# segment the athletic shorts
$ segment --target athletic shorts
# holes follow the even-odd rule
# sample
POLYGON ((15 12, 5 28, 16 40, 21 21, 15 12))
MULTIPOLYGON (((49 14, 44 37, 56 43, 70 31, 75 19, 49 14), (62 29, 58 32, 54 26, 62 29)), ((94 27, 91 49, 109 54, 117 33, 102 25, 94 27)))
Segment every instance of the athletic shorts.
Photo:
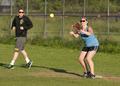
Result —
POLYGON ((15 49, 20 51, 24 50, 25 45, 26 41, 26 37, 16 37, 16 44, 15 49))
POLYGON ((93 46, 89 47, 83 47, 82 51, 88 52, 89 51, 97 51, 99 47, 100 46, 93 46))

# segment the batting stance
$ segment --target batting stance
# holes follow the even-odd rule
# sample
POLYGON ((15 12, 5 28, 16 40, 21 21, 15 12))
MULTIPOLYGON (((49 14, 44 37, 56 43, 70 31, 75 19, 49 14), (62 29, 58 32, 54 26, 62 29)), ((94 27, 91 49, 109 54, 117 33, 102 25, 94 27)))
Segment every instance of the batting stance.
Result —
POLYGON ((11 29, 14 31, 15 31, 16 39, 16 44, 14 53, 13 58, 10 63, 8 67, 10 69, 14 69, 14 65, 17 58, 18 58, 19 53, 20 51, 23 55, 25 59, 26 63, 26 67, 29 68, 31 67, 32 63, 32 62, 29 58, 26 51, 24 49, 26 41, 27 36, 27 32, 31 27, 32 29, 33 25, 30 19, 26 16, 25 17, 24 10, 23 9, 19 9, 18 11, 18 15, 14 17, 14 20, 13 20, 11 29))
POLYGON ((86 18, 84 17, 82 17, 81 21, 73 25, 73 28, 74 30, 70 32, 70 36, 71 35, 77 38, 77 37, 81 36, 81 37, 85 43, 85 45, 82 50, 79 57, 79 61, 82 66, 84 74, 82 75, 85 77, 95 78, 94 67, 94 63, 92 59, 93 59, 94 55, 95 55, 99 45, 99 43, 93 32, 93 31, 92 27, 88 26, 88 22, 86 18))

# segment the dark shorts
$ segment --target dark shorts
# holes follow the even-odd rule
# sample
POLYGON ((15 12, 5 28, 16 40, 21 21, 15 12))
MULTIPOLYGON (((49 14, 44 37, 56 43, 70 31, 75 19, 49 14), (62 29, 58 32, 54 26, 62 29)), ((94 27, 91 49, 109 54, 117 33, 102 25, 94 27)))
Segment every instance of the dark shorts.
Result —
POLYGON ((89 51, 97 51, 99 47, 100 46, 93 46, 89 47, 83 47, 82 51, 88 52, 89 51))
POLYGON ((16 43, 15 50, 19 50, 20 51, 24 50, 25 45, 26 41, 26 37, 16 37, 16 43))

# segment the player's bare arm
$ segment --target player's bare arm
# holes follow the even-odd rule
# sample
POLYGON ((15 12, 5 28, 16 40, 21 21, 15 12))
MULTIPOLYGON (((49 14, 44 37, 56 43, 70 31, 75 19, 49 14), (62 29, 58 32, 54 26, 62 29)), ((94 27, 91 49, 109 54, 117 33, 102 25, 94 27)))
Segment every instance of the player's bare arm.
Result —
POLYGON ((79 31, 87 35, 89 35, 93 34, 93 30, 91 26, 90 28, 89 26, 88 31, 86 31, 82 29, 79 31))

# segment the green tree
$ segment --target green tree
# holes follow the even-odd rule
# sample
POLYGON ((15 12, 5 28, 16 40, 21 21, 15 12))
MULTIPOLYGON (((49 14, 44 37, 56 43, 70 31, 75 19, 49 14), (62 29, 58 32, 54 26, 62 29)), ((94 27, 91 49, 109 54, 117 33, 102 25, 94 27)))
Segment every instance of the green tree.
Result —
POLYGON ((26 9, 25 8, 26 5, 23 3, 27 3, 25 1, 27 0, 16 0, 16 5, 17 9, 22 8, 26 9))

